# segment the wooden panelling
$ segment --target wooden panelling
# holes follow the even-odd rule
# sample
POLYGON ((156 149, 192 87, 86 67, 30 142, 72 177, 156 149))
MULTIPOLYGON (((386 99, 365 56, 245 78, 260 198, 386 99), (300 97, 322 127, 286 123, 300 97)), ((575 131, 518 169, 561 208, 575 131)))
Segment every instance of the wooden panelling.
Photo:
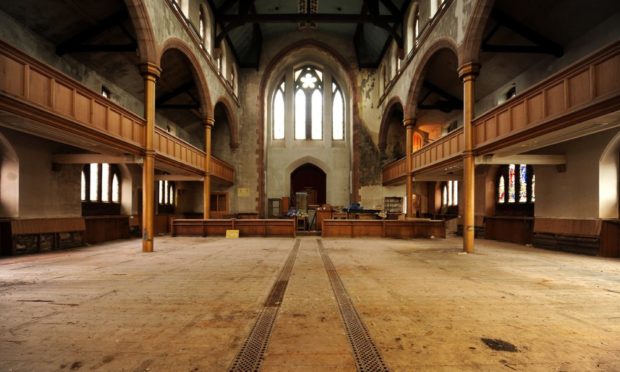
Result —
POLYGON ((380 237, 403 238, 427 238, 434 237, 445 238, 445 226, 444 221, 427 220, 423 219, 401 221, 387 220, 351 220, 327 219, 323 221, 322 237, 380 237))
POLYGON ((129 238, 129 216, 97 216, 95 217, 84 217, 85 225, 84 241, 87 243, 92 244, 121 239, 129 238))
POLYGON ((487 239, 510 242, 520 244, 529 244, 532 240, 533 217, 518 217, 490 216, 485 218, 485 238, 487 239))
POLYGON ((13 235, 22 234, 31 234, 48 233, 74 231, 83 231, 85 228, 85 223, 83 217, 76 217, 72 218, 59 218, 25 219, 11 220, 11 231, 13 235))
POLYGON ((620 220, 608 220, 604 221, 603 220, 600 241, 600 248, 599 255, 605 257, 620 257, 620 220))
POLYGON ((238 229, 241 237, 253 236, 274 237, 296 237, 295 223, 295 219, 218 219, 202 220, 174 219, 172 223, 173 228, 172 233, 173 236, 226 236, 226 230, 231 230, 238 229))
POLYGON ((585 103, 592 98, 590 95, 590 69, 585 69, 568 78, 569 106, 570 107, 576 106, 585 103))
POLYGON ((0 41, 0 97, 4 94, 45 111, 70 119, 77 125, 96 130, 99 135, 109 135, 111 140, 127 142, 134 146, 143 146, 144 119, 105 98, 64 74, 5 43, 0 41), (114 111, 113 115, 107 114, 114 111))
POLYGON ((447 135, 431 143, 424 146, 413 154, 413 162, 411 171, 415 172, 427 167, 460 155, 464 148, 464 141, 463 128, 461 127, 447 135))
MULTIPOLYGON (((546 123, 559 118, 577 113, 587 113, 589 106, 598 104, 604 99, 611 99, 620 94, 620 42, 616 42, 575 63, 563 70, 551 76, 511 99, 474 119, 474 133, 475 149, 481 149, 487 147, 492 148, 504 143, 506 138, 511 137, 511 142, 517 142, 521 138, 528 138, 546 123)), ((609 110, 614 110, 612 105, 609 110)))
POLYGON ((407 169, 406 168, 406 158, 402 158, 392 162, 384 166, 382 172, 382 179, 383 185, 391 185, 401 183, 405 181, 406 173, 407 169))
POLYGON ((550 218, 540 218, 536 217, 533 232, 535 232, 570 235, 595 236, 599 236, 600 234, 602 222, 598 219, 572 219, 550 218))
POLYGON ((598 96, 611 93, 617 90, 620 85, 620 55, 617 54, 609 58, 593 64, 593 67, 595 79, 595 95, 598 96))

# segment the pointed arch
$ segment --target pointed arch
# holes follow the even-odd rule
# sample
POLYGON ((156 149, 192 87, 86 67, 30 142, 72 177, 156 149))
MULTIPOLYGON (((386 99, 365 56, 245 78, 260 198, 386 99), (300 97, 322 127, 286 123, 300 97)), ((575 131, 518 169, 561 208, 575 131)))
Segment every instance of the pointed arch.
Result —
POLYGON ((458 56, 459 66, 469 63, 479 63, 480 49, 484 31, 492 9, 495 2, 495 0, 479 0, 474 3, 472 12, 469 18, 467 27, 465 33, 464 39, 459 48, 458 56))
POLYGON ((436 40, 425 52, 417 63, 411 80, 411 84, 408 92, 406 104, 404 108, 405 118, 415 118, 417 113, 417 100, 423 85, 425 74, 429 65, 428 63, 435 54, 444 49, 451 51, 457 59, 459 54, 457 46, 453 39, 445 37, 436 40))
POLYGON ((386 105, 386 108, 383 113, 380 126, 379 133, 378 149, 382 152, 386 151, 388 131, 390 122, 389 120, 391 115, 393 111, 399 109, 404 114, 403 106, 400 97, 397 96, 390 99, 386 105))
POLYGON ((144 64, 148 63, 158 65, 159 59, 157 53, 155 38, 149 15, 143 0, 124 0, 131 19, 136 35, 140 57, 140 62, 144 64))
POLYGON ((171 37, 163 43, 158 54, 157 63, 160 67, 164 68, 161 64, 162 58, 167 51, 174 50, 178 51, 186 57, 192 67, 192 73, 198 91, 200 96, 201 106, 201 111, 205 118, 212 118, 213 109, 206 79, 198 59, 188 44, 184 41, 175 37, 171 37))
MULTIPOLYGON (((276 76, 280 77, 280 70, 276 67, 290 54, 308 48, 313 48, 325 53, 335 60, 342 71, 343 79, 341 88, 348 89, 351 97, 360 97, 359 89, 356 84, 355 67, 336 50, 328 44, 312 39, 304 39, 284 47, 271 59, 263 73, 259 88, 258 102, 259 111, 256 130, 257 136, 257 168, 258 174, 257 197, 257 209, 260 215, 265 215, 265 154, 266 150, 265 146, 266 110, 265 100, 269 91, 269 85, 276 76)), ((353 160, 351 168, 352 174, 351 187, 352 201, 358 201, 360 197, 359 193, 360 185, 360 169, 361 155, 359 150, 360 146, 360 124, 358 104, 358 99, 350 99, 352 123, 351 122, 353 160)))
MULTIPOLYGON (((218 99, 214 107, 214 112, 216 107, 220 104, 223 108, 227 118, 230 134, 230 147, 233 149, 237 148, 240 144, 238 128, 238 120, 235 114, 236 111, 234 110, 232 105, 227 97, 222 96, 218 98, 218 99)), ((212 117, 216 117, 213 112, 212 117)))

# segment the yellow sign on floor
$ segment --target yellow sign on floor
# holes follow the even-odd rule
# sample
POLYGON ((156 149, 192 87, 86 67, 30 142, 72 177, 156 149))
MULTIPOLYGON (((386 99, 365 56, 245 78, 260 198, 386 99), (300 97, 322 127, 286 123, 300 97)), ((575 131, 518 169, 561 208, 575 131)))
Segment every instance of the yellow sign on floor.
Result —
POLYGON ((234 238, 239 238, 239 230, 226 230, 226 237, 227 239, 234 238))

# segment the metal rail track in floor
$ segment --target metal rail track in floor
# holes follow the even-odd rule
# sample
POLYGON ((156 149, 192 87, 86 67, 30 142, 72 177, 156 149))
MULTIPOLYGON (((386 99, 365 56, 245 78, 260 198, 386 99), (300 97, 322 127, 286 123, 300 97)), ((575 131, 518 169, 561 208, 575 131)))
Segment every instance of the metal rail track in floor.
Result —
POLYGON ((352 348, 358 371, 389 371, 388 367, 374 343, 367 329, 355 308, 345 287, 324 247, 321 239, 317 239, 319 252, 321 256, 331 284, 333 292, 337 300, 342 318, 350 344, 352 348))
POLYGON ((229 371, 234 372, 240 372, 259 371, 262 364, 264 354, 266 350, 275 320, 281 303, 284 296, 300 245, 300 240, 297 239, 278 277, 273 285, 262 310, 245 342, 237 355, 233 361, 229 371))

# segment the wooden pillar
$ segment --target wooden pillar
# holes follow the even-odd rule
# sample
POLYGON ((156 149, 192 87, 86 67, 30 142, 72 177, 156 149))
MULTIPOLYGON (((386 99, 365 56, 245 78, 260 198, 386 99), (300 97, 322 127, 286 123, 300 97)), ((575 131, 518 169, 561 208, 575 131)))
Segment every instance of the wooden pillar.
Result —
POLYGON ((413 131, 415 126, 416 120, 414 119, 406 119, 402 122, 406 130, 406 188, 407 206, 406 217, 415 217, 413 198, 413 159, 412 155, 413 151, 413 131))
POLYGON ((155 120, 155 106, 156 94, 155 96, 156 83, 161 74, 161 70, 158 66, 151 64, 141 65, 141 72, 144 79, 145 88, 144 105, 144 114, 146 122, 144 138, 145 140, 145 153, 143 165, 142 206, 142 248, 143 252, 153 252, 154 248, 154 209, 155 205, 154 192, 155 182, 154 175, 155 161, 154 142, 155 120))
POLYGON ((472 124, 475 100, 474 93, 474 82, 479 70, 479 65, 475 63, 467 63, 459 68, 459 75, 463 82, 464 93, 463 96, 464 134, 465 148, 463 152, 463 159, 464 163, 463 170, 463 185, 462 189, 464 193, 463 198, 464 203, 463 212, 463 250, 468 253, 473 253, 474 249, 475 217, 475 206, 474 202, 475 192, 474 186, 475 180, 475 168, 473 146, 473 131, 472 124))
POLYGON ((214 118, 208 118, 204 120, 205 134, 205 151, 204 174, 204 183, 203 190, 204 194, 203 209, 203 219, 209 219, 210 217, 211 174, 211 155, 212 149, 211 138, 212 128, 214 124, 214 118))

